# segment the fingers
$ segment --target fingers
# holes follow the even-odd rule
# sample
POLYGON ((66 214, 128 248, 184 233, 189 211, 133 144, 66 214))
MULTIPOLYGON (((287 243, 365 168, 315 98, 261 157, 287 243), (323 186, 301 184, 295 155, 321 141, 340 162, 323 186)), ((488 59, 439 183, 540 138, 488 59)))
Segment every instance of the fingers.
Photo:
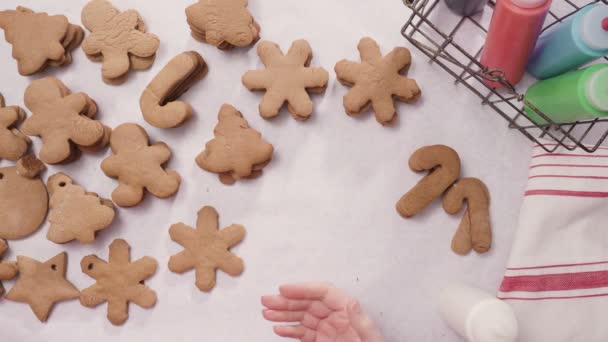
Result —
POLYGON ((288 299, 321 300, 333 286, 328 283, 308 282, 310 283, 298 283, 282 285, 279 289, 280 294, 288 299))
POLYGON ((264 318, 269 321, 276 322, 300 322, 304 319, 305 313, 304 311, 281 311, 266 309, 262 311, 262 313, 264 318))
POLYGON ((277 335, 281 337, 299 339, 303 342, 311 342, 315 340, 316 332, 302 325, 297 325, 295 326, 275 326, 273 330, 277 335))
POLYGON ((350 323, 353 328, 358 334, 362 341, 367 342, 383 342, 385 341, 379 330, 376 327, 374 323, 366 314, 362 312, 360 305, 357 300, 352 300, 349 304, 347 309, 350 323))
POLYGON ((306 311, 310 307, 311 301, 309 300, 290 300, 284 297, 279 295, 273 296, 263 296, 261 299, 262 305, 269 309, 275 310, 294 311, 306 311))

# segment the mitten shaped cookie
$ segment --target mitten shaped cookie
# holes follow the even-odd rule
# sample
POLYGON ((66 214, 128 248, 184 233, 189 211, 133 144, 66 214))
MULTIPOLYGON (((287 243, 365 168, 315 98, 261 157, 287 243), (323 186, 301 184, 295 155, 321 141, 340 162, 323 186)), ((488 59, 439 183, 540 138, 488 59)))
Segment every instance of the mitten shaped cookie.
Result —
POLYGON ((44 165, 34 157, 30 155, 27 155, 19 160, 17 166, 0 168, 0 239, 14 240, 26 237, 38 230, 43 223, 47 213, 48 207, 48 196, 46 186, 38 176, 38 173, 44 169, 44 165))
POLYGON ((67 254, 63 252, 44 262, 41 262, 25 256, 18 256, 17 261, 19 276, 16 283, 7 294, 5 298, 11 301, 19 302, 28 304, 36 316, 41 322, 45 322, 56 303, 78 298, 80 293, 78 289, 70 282, 66 279, 67 263, 67 254))
POLYGON ((445 211, 449 214, 454 215, 460 212, 466 201, 468 207, 466 208, 458 229, 452 240, 452 249, 456 254, 465 255, 472 249, 479 253, 485 253, 490 249, 492 237, 490 220, 489 207, 490 198, 489 191, 483 182, 476 178, 464 178, 457 181, 445 194, 443 198, 443 206, 445 211))
POLYGON ((84 188, 73 183, 72 179, 63 173, 58 173, 48 178, 47 185, 50 195, 50 208, 49 219, 50 227, 47 236, 48 240, 57 243, 65 243, 76 239, 82 243, 90 243, 94 241, 96 236, 97 231, 107 228, 113 221, 115 214, 114 208, 111 201, 101 198, 95 193, 86 192, 84 188))
POLYGON ((23 133, 32 136, 39 136, 43 143, 40 153, 40 159, 48 164, 55 164, 68 161, 74 148, 73 144, 81 146, 93 146, 102 141, 106 132, 106 127, 100 122, 90 118, 95 116, 97 108, 94 101, 83 93, 72 94, 57 78, 47 77, 32 82, 25 91, 25 104, 32 113, 25 121, 21 129, 23 133))
POLYGON ((181 181, 179 174, 173 170, 165 170, 163 166, 170 158, 171 152, 168 146, 161 141, 150 145, 147 133, 141 126, 131 123, 119 125, 112 133, 110 143, 113 154, 102 162, 101 167, 105 175, 118 179, 119 184, 112 194, 112 200, 121 207, 133 207, 142 201, 145 189, 155 196, 161 198, 169 197, 178 192, 181 181))
POLYGON ((70 24, 65 16, 61 15, 50 16, 46 13, 36 13, 29 9, 23 7, 19 7, 15 10, 0 11, 0 28, 4 29, 6 41, 13 45, 12 56, 17 60, 19 73, 24 76, 31 75, 45 69, 48 65, 55 66, 68 65, 71 61, 71 51, 79 45, 84 35, 83 29, 78 26, 70 24))
MULTIPOLYGON (((6 280, 10 280, 14 278, 18 273, 18 268, 16 263, 12 262, 0 261, 0 296, 4 295, 4 288, 1 281, 6 280)), ((0 260, 3 255, 8 249, 8 245, 6 241, 0 238, 0 260)))
POLYGON ((372 39, 367 37, 360 40, 358 47, 361 58, 361 63, 342 60, 336 64, 335 69, 338 79, 341 83, 352 88, 344 97, 344 105, 346 112, 350 115, 357 115, 366 109, 371 102, 377 121, 382 124, 389 124, 393 119, 396 112, 394 104, 394 99, 406 102, 414 102, 420 97, 421 92, 415 80, 407 78, 399 73, 403 70, 407 69, 411 62, 411 55, 408 49, 402 47, 396 48, 390 53, 383 57, 378 44, 372 39))
POLYGON ((250 90, 265 90, 266 93, 259 107, 260 114, 266 119, 274 117, 278 114, 284 103, 288 102, 288 109, 297 120, 305 120, 310 116, 313 110, 313 104, 307 91, 318 93, 323 92, 327 86, 329 75, 325 69, 309 67, 312 57, 312 49, 306 40, 297 40, 291 45, 287 55, 283 55, 278 45, 267 40, 258 45, 258 54, 266 67, 266 70, 256 70, 247 72, 242 79, 243 84, 250 90))
POLYGON ((107 262, 94 255, 85 256, 81 262, 82 272, 95 279, 96 283, 90 287, 83 290, 80 296, 81 304, 87 307, 95 307, 108 301, 108 312, 107 316, 110 322, 115 325, 122 325, 128 319, 128 304, 132 302, 144 308, 150 308, 154 306, 157 300, 156 293, 143 283, 156 272, 157 266, 156 260, 146 256, 131 263, 130 258, 130 246, 125 240, 117 239, 112 242, 109 247, 109 258, 107 262))
POLYGON ((259 132, 251 128, 238 110, 230 105, 224 104, 220 110, 218 117, 218 123, 214 130, 215 138, 207 143, 203 152, 197 156, 196 161, 200 167, 210 172, 219 173, 221 181, 226 184, 231 184, 242 178, 249 178, 260 174, 263 167, 270 162, 273 152, 273 146, 262 138, 259 132))
POLYGON ((0 93, 0 159, 7 159, 12 161, 16 161, 26 153, 31 142, 29 138, 19 131, 16 127, 26 116, 24 110, 17 106, 11 106, 5 107, 4 99, 0 93))
POLYGON ((188 103, 175 100, 184 93, 195 83, 204 77, 207 71, 207 66, 203 58, 199 53, 193 51, 189 51, 180 54, 175 57, 156 75, 143 92, 140 98, 140 108, 145 120, 152 125, 159 128, 171 128, 179 126, 191 116, 193 112, 192 108, 188 103))
POLYGON ((155 34, 147 33, 142 19, 137 11, 131 10, 121 12, 117 9, 107 0, 91 0, 83 9, 81 16, 83 24, 92 33, 83 41, 83 50, 87 55, 94 56, 101 55, 103 60, 102 73, 104 80, 116 80, 127 74, 134 61, 129 56, 136 56, 135 63, 146 61, 155 55, 161 42, 155 34))
POLYGON ((190 6, 186 9, 187 20, 192 32, 193 37, 224 50, 236 47, 242 47, 252 45, 259 39, 260 26, 254 20, 247 8, 248 0, 199 0, 197 3, 190 6))
POLYGON ((460 176, 461 165, 459 155, 451 148, 444 145, 434 145, 420 148, 409 158, 409 166, 412 171, 419 172, 428 171, 428 174, 421 180, 407 193, 399 200, 396 207, 398 212, 404 217, 410 217, 416 215, 429 205, 436 198, 440 197, 460 176))
POLYGON ((245 230, 243 226, 234 224, 219 231, 218 212, 212 207, 206 206, 198 212, 197 228, 194 229, 182 223, 171 225, 170 232, 171 239, 184 247, 183 251, 171 257, 168 265, 171 272, 182 273, 195 269, 196 275, 196 286, 202 291, 211 291, 216 283, 216 270, 219 269, 232 276, 240 275, 244 269, 243 260, 230 252, 230 248, 241 242, 245 236, 245 230))

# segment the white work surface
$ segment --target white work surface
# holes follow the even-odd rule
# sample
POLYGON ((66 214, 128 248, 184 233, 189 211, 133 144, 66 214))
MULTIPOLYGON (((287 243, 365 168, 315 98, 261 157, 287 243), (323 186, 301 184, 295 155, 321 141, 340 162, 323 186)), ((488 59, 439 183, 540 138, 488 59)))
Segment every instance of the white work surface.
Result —
MULTIPOLYGON (((74 52, 74 64, 29 77, 20 77, 8 43, 0 39, 0 89, 9 105, 23 105, 23 93, 30 81, 49 74, 58 77, 74 92, 86 92, 99 103, 99 119, 113 127, 125 122, 137 122, 146 129, 153 141, 165 141, 174 153, 167 167, 178 170, 183 180, 178 195, 164 200, 148 195, 139 207, 119 210, 115 222, 90 245, 75 243, 58 245, 46 240, 48 224, 23 241, 11 241, 7 260, 23 254, 43 261, 64 250, 69 254, 68 279, 82 290, 95 282, 80 271, 80 258, 93 253, 106 260, 110 241, 124 237, 132 247, 132 259, 150 255, 159 261, 158 273, 145 283, 158 293, 157 305, 148 311, 131 304, 127 324, 115 328, 106 318, 106 304, 94 309, 82 307, 77 300, 57 304, 47 323, 40 323, 26 305, 0 299, 0 338, 2 342, 39 341, 211 341, 216 342, 283 341, 272 334, 272 325, 261 318, 260 295, 275 293, 281 283, 313 280, 330 281, 357 297, 390 341, 462 341, 443 324, 435 306, 439 291, 447 282, 462 281, 493 292, 498 288, 512 241, 530 160, 531 142, 515 131, 508 130, 506 122, 461 85, 456 87, 446 73, 408 43, 399 33, 410 12, 399 0, 366 1, 360 0, 250 0, 250 9, 262 27, 261 37, 279 43, 285 51, 294 39, 307 38, 314 51, 313 66, 324 66, 331 74, 326 94, 314 96, 315 114, 306 122, 295 121, 285 109, 274 121, 262 120, 257 111, 262 93, 250 93, 240 82, 245 71, 262 67, 254 48, 224 52, 191 38, 184 11, 194 0, 151 1, 117 0, 113 4, 124 10, 134 7, 141 13, 151 31, 161 38, 161 46, 151 71, 131 72, 128 82, 119 86, 106 85, 100 78, 101 64, 88 60, 80 48, 74 52), (431 144, 448 144, 461 155, 464 176, 481 178, 490 188, 494 244, 489 254, 461 257, 451 253, 450 242, 461 216, 449 217, 437 202, 414 219, 404 220, 395 210, 395 202, 422 177, 407 168, 408 157, 416 148, 431 144), (399 119, 391 127, 381 127, 370 112, 353 119, 345 114, 341 98, 348 90, 337 82, 332 68, 341 58, 359 60, 356 44, 363 35, 376 38, 385 54, 398 45, 410 47, 414 60, 408 76, 416 79, 422 90, 422 99, 414 105, 398 104, 399 119), (220 215, 220 226, 242 223, 248 232, 245 240, 232 250, 246 261, 245 274, 234 278, 218 272, 217 287, 208 294, 195 288, 193 272, 178 276, 167 269, 168 258, 182 249, 168 237, 169 226, 180 221, 194 226, 198 209, 205 205, 215 206, 220 215), (275 155, 261 178, 228 186, 220 184, 217 175, 201 170, 193 160, 212 137, 218 111, 222 103, 230 103, 242 111, 247 121, 275 146, 275 155), (143 120, 137 100, 148 82, 176 54, 189 50, 199 51, 210 66, 209 75, 182 96, 197 112, 182 128, 163 130, 152 127, 143 120)), ((43 178, 62 170, 87 189, 108 198, 117 183, 104 175, 99 166, 109 149, 66 165, 49 167, 43 178)), ((67 15, 71 22, 79 24, 84 0, 2 0, 2 9, 23 5, 38 11, 67 15)), ((36 152, 41 140, 34 138, 36 152)), ((14 281, 4 282, 9 290, 14 281)), ((12 165, 2 160, 0 166, 12 165)))

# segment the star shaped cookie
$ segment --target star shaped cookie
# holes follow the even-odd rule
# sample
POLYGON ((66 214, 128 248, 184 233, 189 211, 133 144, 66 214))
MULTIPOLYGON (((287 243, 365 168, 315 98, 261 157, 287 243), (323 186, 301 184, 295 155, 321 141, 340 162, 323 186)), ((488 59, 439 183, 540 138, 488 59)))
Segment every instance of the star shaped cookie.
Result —
POLYGON ((8 300, 30 304, 29 305, 36 316, 40 321, 46 321, 54 305, 59 302, 68 300, 78 298, 80 293, 76 287, 65 278, 66 272, 67 254, 63 252, 43 263, 28 257, 22 256, 17 256, 17 262, 19 273, 19 277, 16 283, 5 297, 8 300))
POLYGON ((169 231, 171 239, 184 247, 183 251, 171 257, 168 264, 170 271, 177 273, 183 273, 195 268, 196 276, 196 286, 202 291, 210 291, 216 285, 216 272, 218 268, 232 276, 240 275, 244 270, 243 260, 230 252, 230 248, 241 242, 245 236, 245 230, 243 226, 234 224, 221 230, 218 229, 218 212, 212 207, 206 206, 198 212, 197 228, 194 229, 182 223, 178 223, 171 226, 169 231))
POLYGON ((87 307, 95 307, 104 302, 108 302, 108 318, 113 325, 122 325, 128 318, 128 303, 132 302, 144 308, 150 308, 155 305, 157 298, 156 293, 144 284, 144 280, 148 279, 156 272, 157 266, 156 260, 150 257, 144 257, 130 263, 130 246, 125 240, 117 239, 110 244, 109 251, 109 261, 105 262, 94 255, 85 256, 80 263, 82 271, 97 281, 94 285, 83 290, 80 296, 81 304, 87 307))
POLYGON ((378 122, 386 125, 392 121, 396 113, 394 99, 405 102, 414 102, 420 97, 421 93, 416 81, 401 75, 401 71, 409 67, 411 63, 411 55, 408 49, 401 47, 396 48, 390 53, 383 57, 378 44, 372 39, 368 37, 361 39, 358 47, 361 58, 361 63, 343 60, 336 64, 335 69, 338 79, 341 83, 352 88, 344 98, 344 105, 346 112, 350 115, 356 115, 362 112, 371 103, 378 122))

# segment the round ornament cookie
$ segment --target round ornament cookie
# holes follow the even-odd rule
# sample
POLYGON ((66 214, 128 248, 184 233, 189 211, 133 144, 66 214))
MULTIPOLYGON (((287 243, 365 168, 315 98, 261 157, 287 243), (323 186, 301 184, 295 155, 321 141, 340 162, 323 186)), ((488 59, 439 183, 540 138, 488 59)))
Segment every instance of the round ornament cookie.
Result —
POLYGON ((46 188, 44 184, 40 178, 35 176, 29 178, 18 173, 18 167, 8 167, 0 168, 0 223, 0 238, 8 240, 21 239, 35 232, 43 223, 47 213, 48 207, 48 196, 46 188))

